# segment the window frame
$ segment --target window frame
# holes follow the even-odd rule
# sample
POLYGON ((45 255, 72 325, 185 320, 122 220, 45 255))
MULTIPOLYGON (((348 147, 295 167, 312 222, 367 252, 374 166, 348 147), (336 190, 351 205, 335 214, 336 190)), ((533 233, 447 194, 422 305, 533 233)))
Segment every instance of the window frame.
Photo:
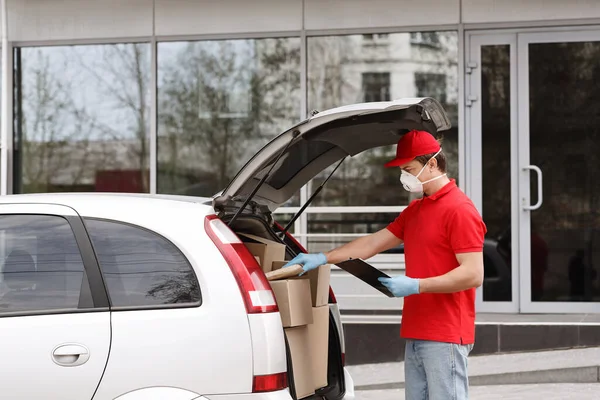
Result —
POLYGON ((203 304, 202 288, 195 269, 193 265, 185 254, 178 246, 165 236, 153 230, 140 225, 120 220, 109 218, 87 216, 82 218, 82 222, 85 227, 90 244, 96 260, 97 260, 98 270, 102 278, 109 304, 109 308, 111 312, 156 310, 177 309, 200 308, 203 304), (106 222, 138 229, 148 233, 163 240, 179 252, 192 272, 198 284, 200 298, 198 302, 190 303, 181 303, 152 305, 122 306, 114 306, 110 297, 110 292, 105 280, 99 260, 98 254, 92 240, 88 223, 89 221, 106 222))
MULTIPOLYGON (((28 311, 0 312, 0 318, 32 316, 73 314, 109 311, 109 304, 107 292, 106 292, 98 264, 82 220, 79 216, 56 213, 34 212, 7 212, 0 213, 0 217, 5 216, 27 216, 50 217, 61 218, 69 225, 82 260, 83 267, 83 279, 87 279, 89 292, 84 291, 80 291, 78 308, 47 309, 32 310, 28 311), (93 304, 89 307, 79 308, 79 306, 82 302, 85 304, 93 304)), ((15 206, 29 206, 32 204, 15 204, 15 206)))

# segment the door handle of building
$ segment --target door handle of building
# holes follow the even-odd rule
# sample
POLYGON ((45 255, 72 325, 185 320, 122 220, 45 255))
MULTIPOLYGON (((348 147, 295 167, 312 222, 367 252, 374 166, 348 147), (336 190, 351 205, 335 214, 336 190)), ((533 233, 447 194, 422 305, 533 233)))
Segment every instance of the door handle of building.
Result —
POLYGON ((543 176, 542 172, 540 168, 534 165, 524 166, 522 170, 532 170, 536 172, 538 176, 537 184, 538 190, 537 189, 538 195, 538 200, 536 204, 532 205, 526 203, 527 201, 524 197, 523 202, 523 206, 524 210, 536 210, 540 208, 543 202, 543 181, 542 183, 543 176))
POLYGON ((52 354, 52 358, 54 362, 58 365, 68 367, 72 367, 81 365, 85 363, 89 360, 90 356, 90 352, 85 346, 77 344, 64 344, 58 346, 53 350, 52 354))

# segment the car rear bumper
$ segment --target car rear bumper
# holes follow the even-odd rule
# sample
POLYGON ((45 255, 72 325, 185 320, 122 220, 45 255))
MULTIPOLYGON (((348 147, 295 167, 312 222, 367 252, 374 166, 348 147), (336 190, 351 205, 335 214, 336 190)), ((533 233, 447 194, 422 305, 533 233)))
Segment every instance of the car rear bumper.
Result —
POLYGON ((279 391, 263 393, 234 394, 221 395, 217 395, 201 396, 197 400, 259 400, 292 400, 291 396, 288 389, 279 391))

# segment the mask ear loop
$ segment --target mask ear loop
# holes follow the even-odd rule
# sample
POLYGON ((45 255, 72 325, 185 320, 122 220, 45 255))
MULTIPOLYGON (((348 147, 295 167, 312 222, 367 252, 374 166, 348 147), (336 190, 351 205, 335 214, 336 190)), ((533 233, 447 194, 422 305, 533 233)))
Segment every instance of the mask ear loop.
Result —
MULTIPOLYGON (((447 175, 447 173, 445 173, 441 175, 424 182, 421 183, 424 184, 425 184, 433 181, 443 177, 447 175)), ((433 157, 428 160, 428 162, 432 159, 436 157, 441 151, 441 148, 433 157)))
POLYGON ((423 167, 416 176, 418 178, 423 171, 427 166, 429 162, 430 161, 436 157, 442 150, 440 146, 440 149, 427 161, 423 167))

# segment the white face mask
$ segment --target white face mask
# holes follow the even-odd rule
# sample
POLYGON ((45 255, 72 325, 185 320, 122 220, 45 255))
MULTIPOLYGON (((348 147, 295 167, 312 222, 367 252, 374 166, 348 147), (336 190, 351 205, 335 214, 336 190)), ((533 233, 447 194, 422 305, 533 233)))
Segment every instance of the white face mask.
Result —
MULTIPOLYGON (((423 193, 423 184, 429 183, 446 175, 444 174, 426 181, 422 183, 418 178, 418 177, 426 167, 428 163, 426 163, 416 176, 413 175, 403 170, 401 174, 400 180, 406 190, 412 193, 423 193)), ((441 151, 441 149, 432 157, 433 158, 438 155, 441 151)))

